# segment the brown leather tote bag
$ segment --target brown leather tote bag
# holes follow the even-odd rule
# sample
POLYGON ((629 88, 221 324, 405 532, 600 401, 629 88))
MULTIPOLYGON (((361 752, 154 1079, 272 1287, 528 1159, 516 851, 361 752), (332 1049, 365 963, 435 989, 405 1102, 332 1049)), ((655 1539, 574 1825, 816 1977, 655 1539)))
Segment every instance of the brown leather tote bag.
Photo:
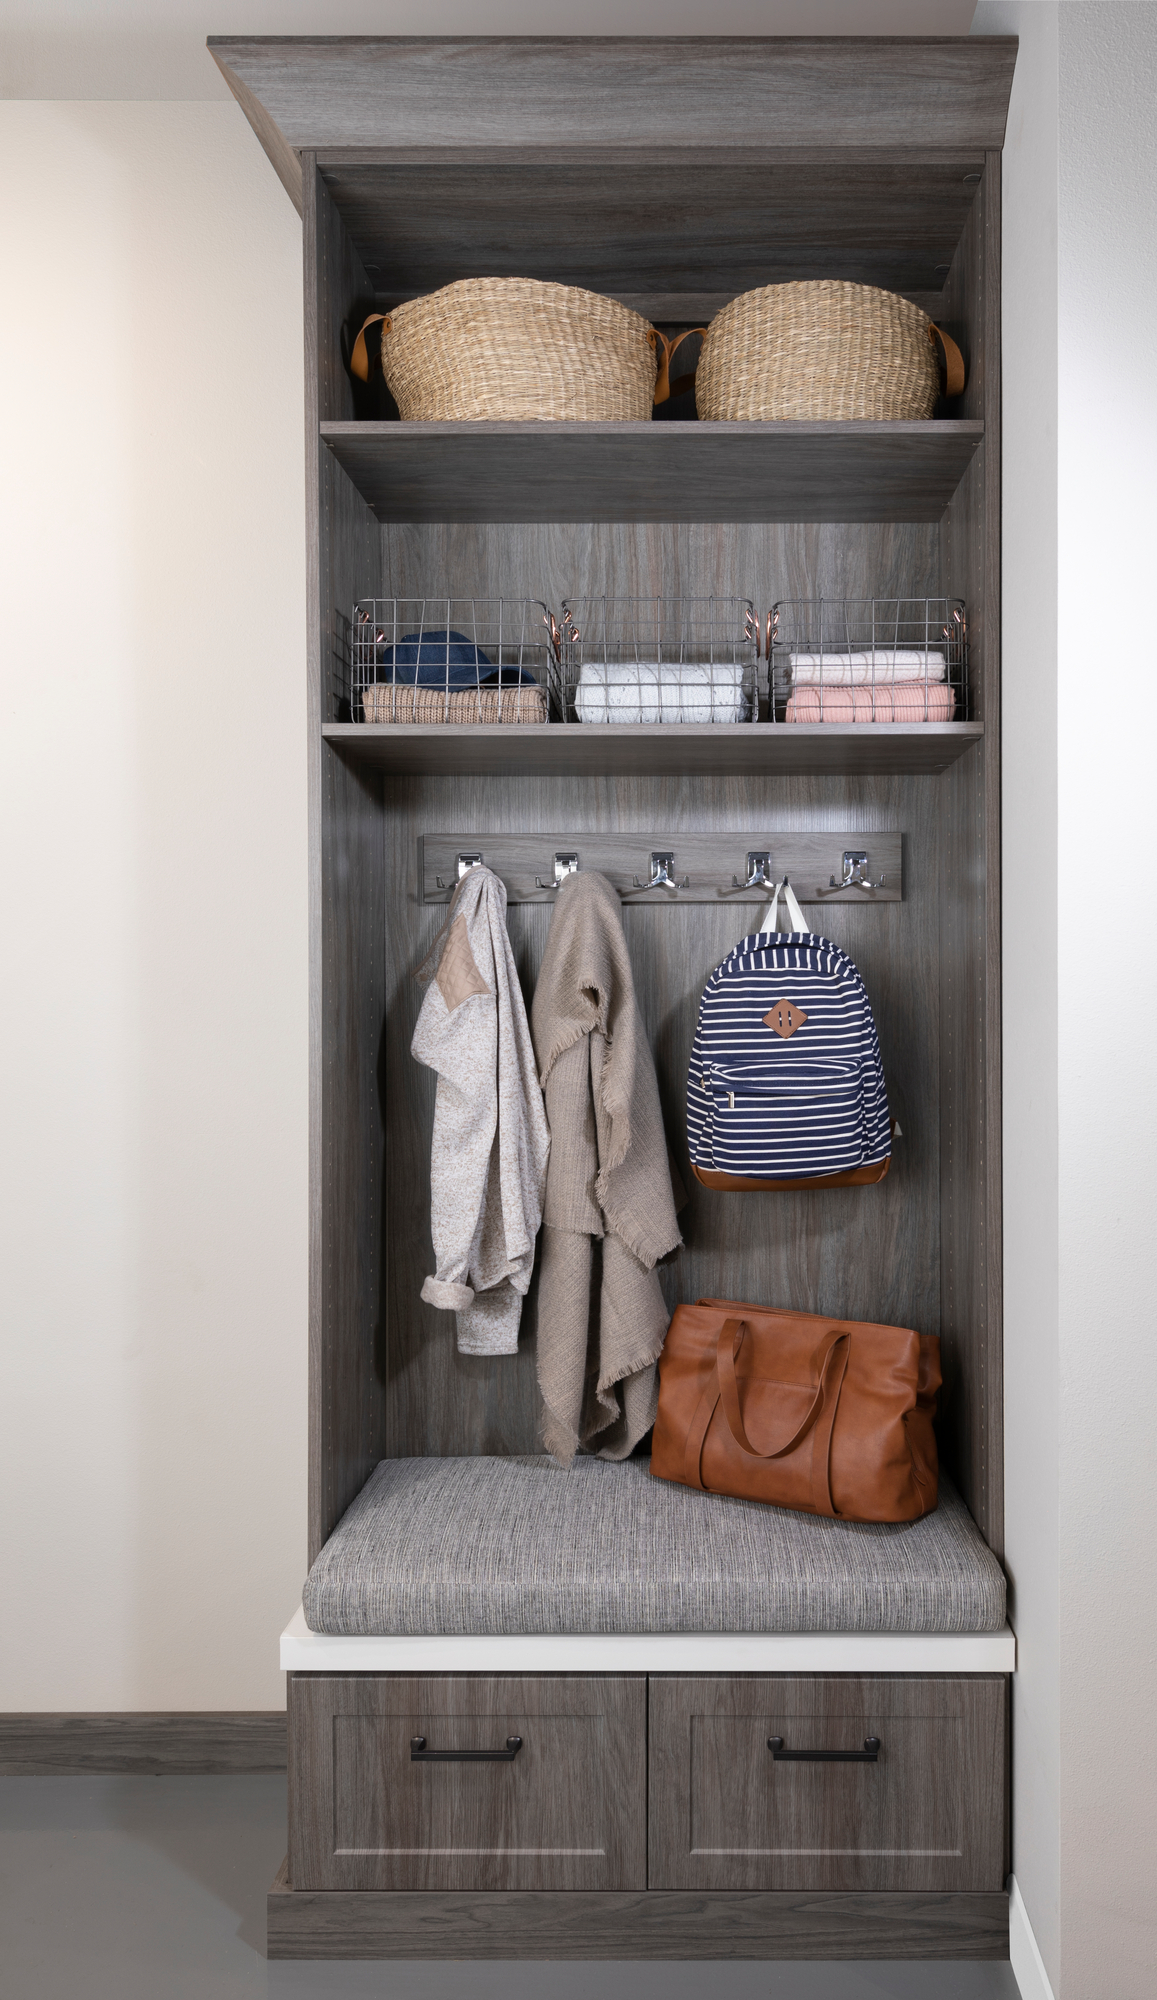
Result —
POLYGON ((660 1390, 651 1461, 652 1474, 704 1490, 843 1519, 873 1522, 907 1522, 936 1510, 939 1466, 932 1419, 941 1378, 938 1338, 890 1326, 845 1321, 724 1301, 702 1300, 676 1308, 660 1358, 660 1390))

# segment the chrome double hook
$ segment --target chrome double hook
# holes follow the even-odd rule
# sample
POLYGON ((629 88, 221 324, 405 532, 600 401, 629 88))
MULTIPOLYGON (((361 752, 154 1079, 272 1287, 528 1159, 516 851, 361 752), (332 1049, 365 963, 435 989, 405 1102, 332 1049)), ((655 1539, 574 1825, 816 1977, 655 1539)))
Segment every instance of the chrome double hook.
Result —
MULTIPOLYGON (((457 880, 459 883, 472 868, 483 866, 484 860, 481 852, 460 852, 457 857, 457 880)), ((441 876, 435 876, 437 888, 441 890, 451 886, 441 876)))
POLYGON ((642 883, 636 874, 633 878, 634 889, 644 892, 660 888, 676 895, 680 887, 690 888, 689 877, 685 876, 680 885, 675 876, 675 857, 673 852, 663 851, 653 851, 651 857, 651 876, 648 882, 642 883))
POLYGON ((746 875, 742 883, 733 874, 732 889, 722 893, 727 894, 754 889, 775 890, 775 879, 771 871, 771 851, 751 850, 746 855, 746 875))
POLYGON ((842 866, 842 877, 839 882, 832 874, 827 889, 822 885, 817 886, 817 896, 854 888, 869 892, 886 887, 886 878, 882 873, 877 882, 870 880, 867 873, 869 857, 866 851, 844 850, 842 866))
POLYGON ((554 880, 546 883, 536 873, 535 884, 539 890, 556 892, 570 874, 579 872, 579 858, 577 852, 557 852, 554 858, 553 870, 554 880))

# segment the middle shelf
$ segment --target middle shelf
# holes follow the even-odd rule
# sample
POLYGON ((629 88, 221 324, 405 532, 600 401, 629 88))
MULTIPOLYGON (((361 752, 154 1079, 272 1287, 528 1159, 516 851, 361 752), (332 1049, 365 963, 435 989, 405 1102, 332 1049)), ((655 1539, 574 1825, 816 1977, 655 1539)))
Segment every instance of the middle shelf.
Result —
POLYGON ((352 762, 399 775, 710 776, 939 774, 984 737, 983 722, 913 725, 602 725, 373 725, 346 723, 324 725, 323 739, 352 762))
POLYGON ((983 421, 898 422, 440 422, 325 422, 320 436, 380 521, 401 523, 730 522, 938 522, 984 437, 983 421))

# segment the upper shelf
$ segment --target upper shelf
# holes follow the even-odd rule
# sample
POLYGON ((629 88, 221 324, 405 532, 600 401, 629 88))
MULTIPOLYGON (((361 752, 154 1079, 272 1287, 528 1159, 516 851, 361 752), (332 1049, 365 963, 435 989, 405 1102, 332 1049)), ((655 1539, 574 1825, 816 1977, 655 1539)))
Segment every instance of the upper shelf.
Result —
POLYGON ((709 776, 938 774, 984 738, 983 723, 954 724, 817 726, 772 724, 694 726, 678 725, 567 725, 495 726, 330 724, 323 728, 324 739, 349 759, 397 775, 709 776))
POLYGON ((981 421, 645 423, 358 422, 323 423, 320 435, 377 516, 383 522, 929 522, 939 520, 985 434, 981 421))

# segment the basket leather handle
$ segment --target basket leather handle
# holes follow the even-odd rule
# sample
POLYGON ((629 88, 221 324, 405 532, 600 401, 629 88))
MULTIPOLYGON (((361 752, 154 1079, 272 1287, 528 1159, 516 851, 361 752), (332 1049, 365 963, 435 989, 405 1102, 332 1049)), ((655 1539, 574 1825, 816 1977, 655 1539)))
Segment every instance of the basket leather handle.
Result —
POLYGON ((961 351, 951 336, 933 322, 928 322, 928 336, 930 344, 934 347, 938 338, 943 352, 945 367, 945 383, 944 394, 949 397, 957 396, 963 391, 965 384, 965 370, 961 351))
POLYGON ((369 362, 365 334, 368 327, 380 321, 383 326, 383 333, 389 331, 391 324, 391 315, 374 313, 365 319, 352 348, 350 360, 350 372, 360 380, 366 382, 369 376, 369 362))
MULTIPOLYGON (((653 400, 654 406, 667 401, 672 393, 670 378, 670 360, 682 341, 694 334, 707 335, 707 327, 696 327, 687 329, 673 340, 669 340, 658 328, 651 328, 648 337, 652 346, 660 343, 663 351, 659 364, 653 400)), ((682 393, 684 389, 693 385, 695 375, 693 370, 690 375, 679 379, 675 393, 682 393)))

